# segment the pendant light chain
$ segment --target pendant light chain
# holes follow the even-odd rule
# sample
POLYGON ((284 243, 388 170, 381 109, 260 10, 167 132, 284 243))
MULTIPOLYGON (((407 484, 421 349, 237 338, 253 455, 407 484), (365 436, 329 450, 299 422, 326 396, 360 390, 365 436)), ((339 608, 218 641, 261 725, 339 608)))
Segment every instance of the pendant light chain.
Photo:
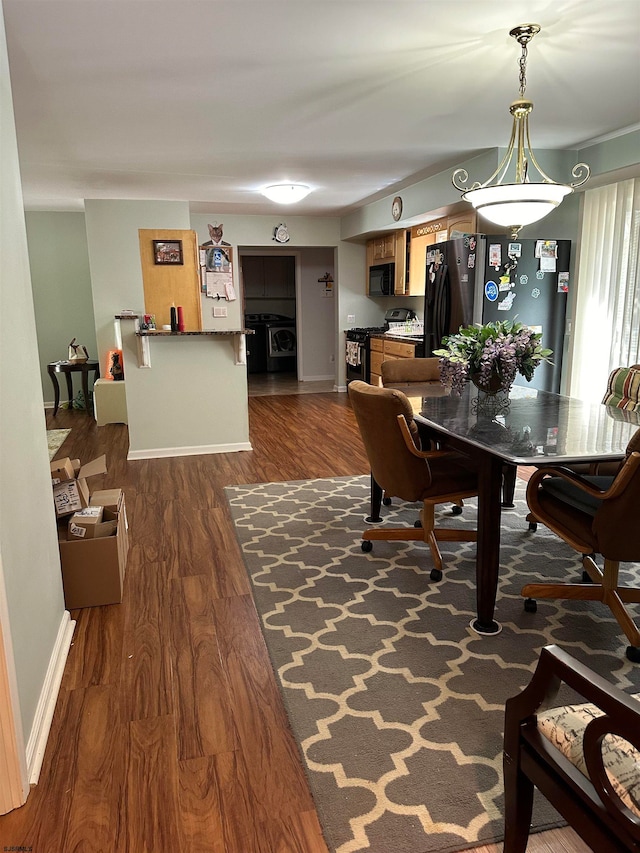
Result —
POLYGON ((521 41, 521 45, 522 53, 519 62, 520 69, 519 80, 520 85, 519 88, 520 97, 523 98, 526 90, 526 66, 528 50, 526 41, 521 41))

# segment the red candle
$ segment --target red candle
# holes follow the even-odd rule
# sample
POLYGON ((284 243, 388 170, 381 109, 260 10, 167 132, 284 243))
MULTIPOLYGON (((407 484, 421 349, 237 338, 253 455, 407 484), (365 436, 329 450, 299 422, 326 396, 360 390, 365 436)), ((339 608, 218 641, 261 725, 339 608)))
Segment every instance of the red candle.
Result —
POLYGON ((179 332, 184 332, 185 328, 183 312, 183 307, 178 305, 177 310, 177 323, 179 332))

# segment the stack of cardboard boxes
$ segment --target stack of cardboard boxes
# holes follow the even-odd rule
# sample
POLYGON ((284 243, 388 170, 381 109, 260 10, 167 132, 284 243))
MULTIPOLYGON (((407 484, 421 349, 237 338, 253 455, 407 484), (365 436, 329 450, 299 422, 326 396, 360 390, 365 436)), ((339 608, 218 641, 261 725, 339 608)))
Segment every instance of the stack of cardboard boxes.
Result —
POLYGON ((54 504, 58 523, 58 532, 65 602, 68 609, 119 603, 122 599, 122 590, 128 550, 128 528, 123 491, 119 489, 90 491, 87 479, 106 472, 106 456, 101 456, 84 465, 78 460, 62 459, 51 462, 54 504))

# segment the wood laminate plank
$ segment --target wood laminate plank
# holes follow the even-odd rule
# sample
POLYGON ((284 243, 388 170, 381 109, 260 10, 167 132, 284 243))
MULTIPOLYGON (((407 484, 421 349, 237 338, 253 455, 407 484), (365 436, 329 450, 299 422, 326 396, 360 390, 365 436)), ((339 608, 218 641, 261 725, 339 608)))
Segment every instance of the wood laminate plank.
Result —
POLYGON ((165 564, 161 562, 144 562, 134 566, 130 556, 124 593, 135 605, 125 609, 125 626, 122 648, 122 664, 120 682, 121 714, 124 721, 165 716, 173 712, 173 681, 169 641, 169 595, 168 572, 165 564))
POLYGON ((124 821, 120 840, 110 849, 132 853, 155 853, 187 850, 183 845, 178 807, 179 797, 179 785, 174 722, 171 716, 134 721, 129 724, 128 743, 128 758, 124 799, 124 821))
POLYGON ((69 794, 71 802, 64 841, 61 850, 81 850, 90 853, 108 850, 113 845, 114 831, 119 822, 119 805, 121 801, 124 781, 124 763, 122 759, 122 728, 118 723, 116 690, 110 686, 94 686, 75 692, 81 694, 82 702, 80 707, 76 757, 69 794))
POLYGON ((227 846, 224 831, 218 776, 216 769, 216 758, 209 756, 204 758, 199 758, 180 761, 178 766, 179 780, 179 809, 185 848, 190 853, 230 853, 231 848, 227 846))
POLYGON ((296 744, 292 736, 261 633, 253 601, 248 595, 214 601, 217 634, 224 667, 227 674, 240 744, 249 775, 249 779, 256 806, 264 810, 269 817, 288 818, 294 814, 310 810, 313 806, 301 765, 296 744), (273 767, 278 767, 277 775, 273 773, 273 767))
POLYGON ((124 611, 122 607, 105 606, 72 611, 70 616, 77 622, 68 657, 62 684, 62 688, 68 690, 95 685, 117 684, 119 682, 124 624, 124 611))
POLYGON ((208 578, 202 576, 172 580, 171 613, 171 640, 175 693, 175 720, 179 759, 199 758, 233 750, 236 746, 236 735, 226 676, 222 668, 214 624, 211 588, 208 578))

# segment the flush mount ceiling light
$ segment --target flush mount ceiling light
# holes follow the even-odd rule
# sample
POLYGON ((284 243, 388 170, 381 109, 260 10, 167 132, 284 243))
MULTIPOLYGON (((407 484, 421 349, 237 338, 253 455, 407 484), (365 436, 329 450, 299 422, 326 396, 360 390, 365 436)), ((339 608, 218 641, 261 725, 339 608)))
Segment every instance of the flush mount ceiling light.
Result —
POLYGON ((531 148, 529 133, 529 115, 534 107, 532 101, 525 99, 527 47, 532 38, 541 30, 538 24, 524 24, 516 27, 509 32, 521 46, 519 89, 520 97, 512 102, 510 109, 514 121, 507 152, 495 172, 483 183, 476 182, 470 187, 466 187, 469 177, 465 169, 457 169, 452 176, 453 185, 464 194, 462 198, 471 203, 480 214, 495 224, 509 228, 514 241, 522 227, 542 219, 560 204, 565 196, 584 184, 590 177, 590 167, 583 162, 573 166, 572 175, 576 180, 570 184, 560 184, 552 180, 540 167, 531 148), (515 174, 510 164, 515 152, 515 174), (509 174, 512 183, 502 183, 509 174), (532 166, 537 171, 538 175, 532 175, 532 166))
POLYGON ((269 199, 277 203, 284 204, 292 204, 300 201, 308 195, 312 190, 309 186, 301 184, 288 183, 286 184, 279 184, 267 186, 261 190, 262 194, 269 199))

